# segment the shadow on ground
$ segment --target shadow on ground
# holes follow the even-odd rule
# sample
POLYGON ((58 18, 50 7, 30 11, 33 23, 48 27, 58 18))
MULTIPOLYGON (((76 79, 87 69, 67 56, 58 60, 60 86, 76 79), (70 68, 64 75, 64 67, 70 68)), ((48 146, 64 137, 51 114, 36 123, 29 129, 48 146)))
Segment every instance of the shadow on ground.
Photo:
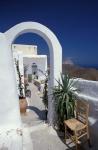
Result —
POLYGON ((47 119, 47 114, 46 110, 41 110, 36 107, 32 106, 28 106, 27 109, 29 109, 35 112, 38 116, 40 120, 42 120, 46 121, 47 119))

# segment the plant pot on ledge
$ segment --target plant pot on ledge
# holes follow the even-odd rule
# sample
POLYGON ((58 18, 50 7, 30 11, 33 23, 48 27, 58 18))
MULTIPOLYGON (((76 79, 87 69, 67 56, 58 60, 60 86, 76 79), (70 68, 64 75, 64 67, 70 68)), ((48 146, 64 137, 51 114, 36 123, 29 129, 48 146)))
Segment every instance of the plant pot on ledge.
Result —
POLYGON ((26 112, 27 105, 27 101, 25 97, 19 97, 20 112, 21 114, 25 114, 26 112))

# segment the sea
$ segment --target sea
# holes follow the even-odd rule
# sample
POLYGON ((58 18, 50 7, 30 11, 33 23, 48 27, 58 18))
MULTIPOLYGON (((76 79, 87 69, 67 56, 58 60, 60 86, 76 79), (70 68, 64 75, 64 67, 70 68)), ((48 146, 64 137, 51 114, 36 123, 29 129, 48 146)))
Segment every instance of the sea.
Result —
POLYGON ((90 65, 86 64, 87 65, 83 64, 78 64, 78 66, 85 68, 93 68, 98 70, 98 65, 94 64, 95 65, 89 64, 90 65))

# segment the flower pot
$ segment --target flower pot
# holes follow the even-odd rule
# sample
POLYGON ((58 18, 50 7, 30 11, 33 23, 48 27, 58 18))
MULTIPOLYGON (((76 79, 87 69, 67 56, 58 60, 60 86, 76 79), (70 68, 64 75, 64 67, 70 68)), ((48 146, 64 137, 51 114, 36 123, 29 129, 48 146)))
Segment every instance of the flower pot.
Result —
POLYGON ((25 114, 26 113, 27 103, 27 102, 25 98, 20 98, 19 101, 20 109, 20 113, 25 114))

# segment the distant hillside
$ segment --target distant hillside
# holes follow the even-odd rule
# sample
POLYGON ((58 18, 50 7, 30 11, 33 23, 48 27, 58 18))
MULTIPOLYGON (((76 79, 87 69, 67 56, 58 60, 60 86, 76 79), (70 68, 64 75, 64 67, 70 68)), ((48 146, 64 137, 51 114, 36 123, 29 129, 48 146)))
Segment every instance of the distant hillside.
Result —
POLYGON ((68 72, 71 77, 74 77, 81 78, 89 80, 98 81, 98 70, 97 70, 93 68, 85 68, 73 65, 67 64, 63 64, 62 67, 63 73, 68 72))

